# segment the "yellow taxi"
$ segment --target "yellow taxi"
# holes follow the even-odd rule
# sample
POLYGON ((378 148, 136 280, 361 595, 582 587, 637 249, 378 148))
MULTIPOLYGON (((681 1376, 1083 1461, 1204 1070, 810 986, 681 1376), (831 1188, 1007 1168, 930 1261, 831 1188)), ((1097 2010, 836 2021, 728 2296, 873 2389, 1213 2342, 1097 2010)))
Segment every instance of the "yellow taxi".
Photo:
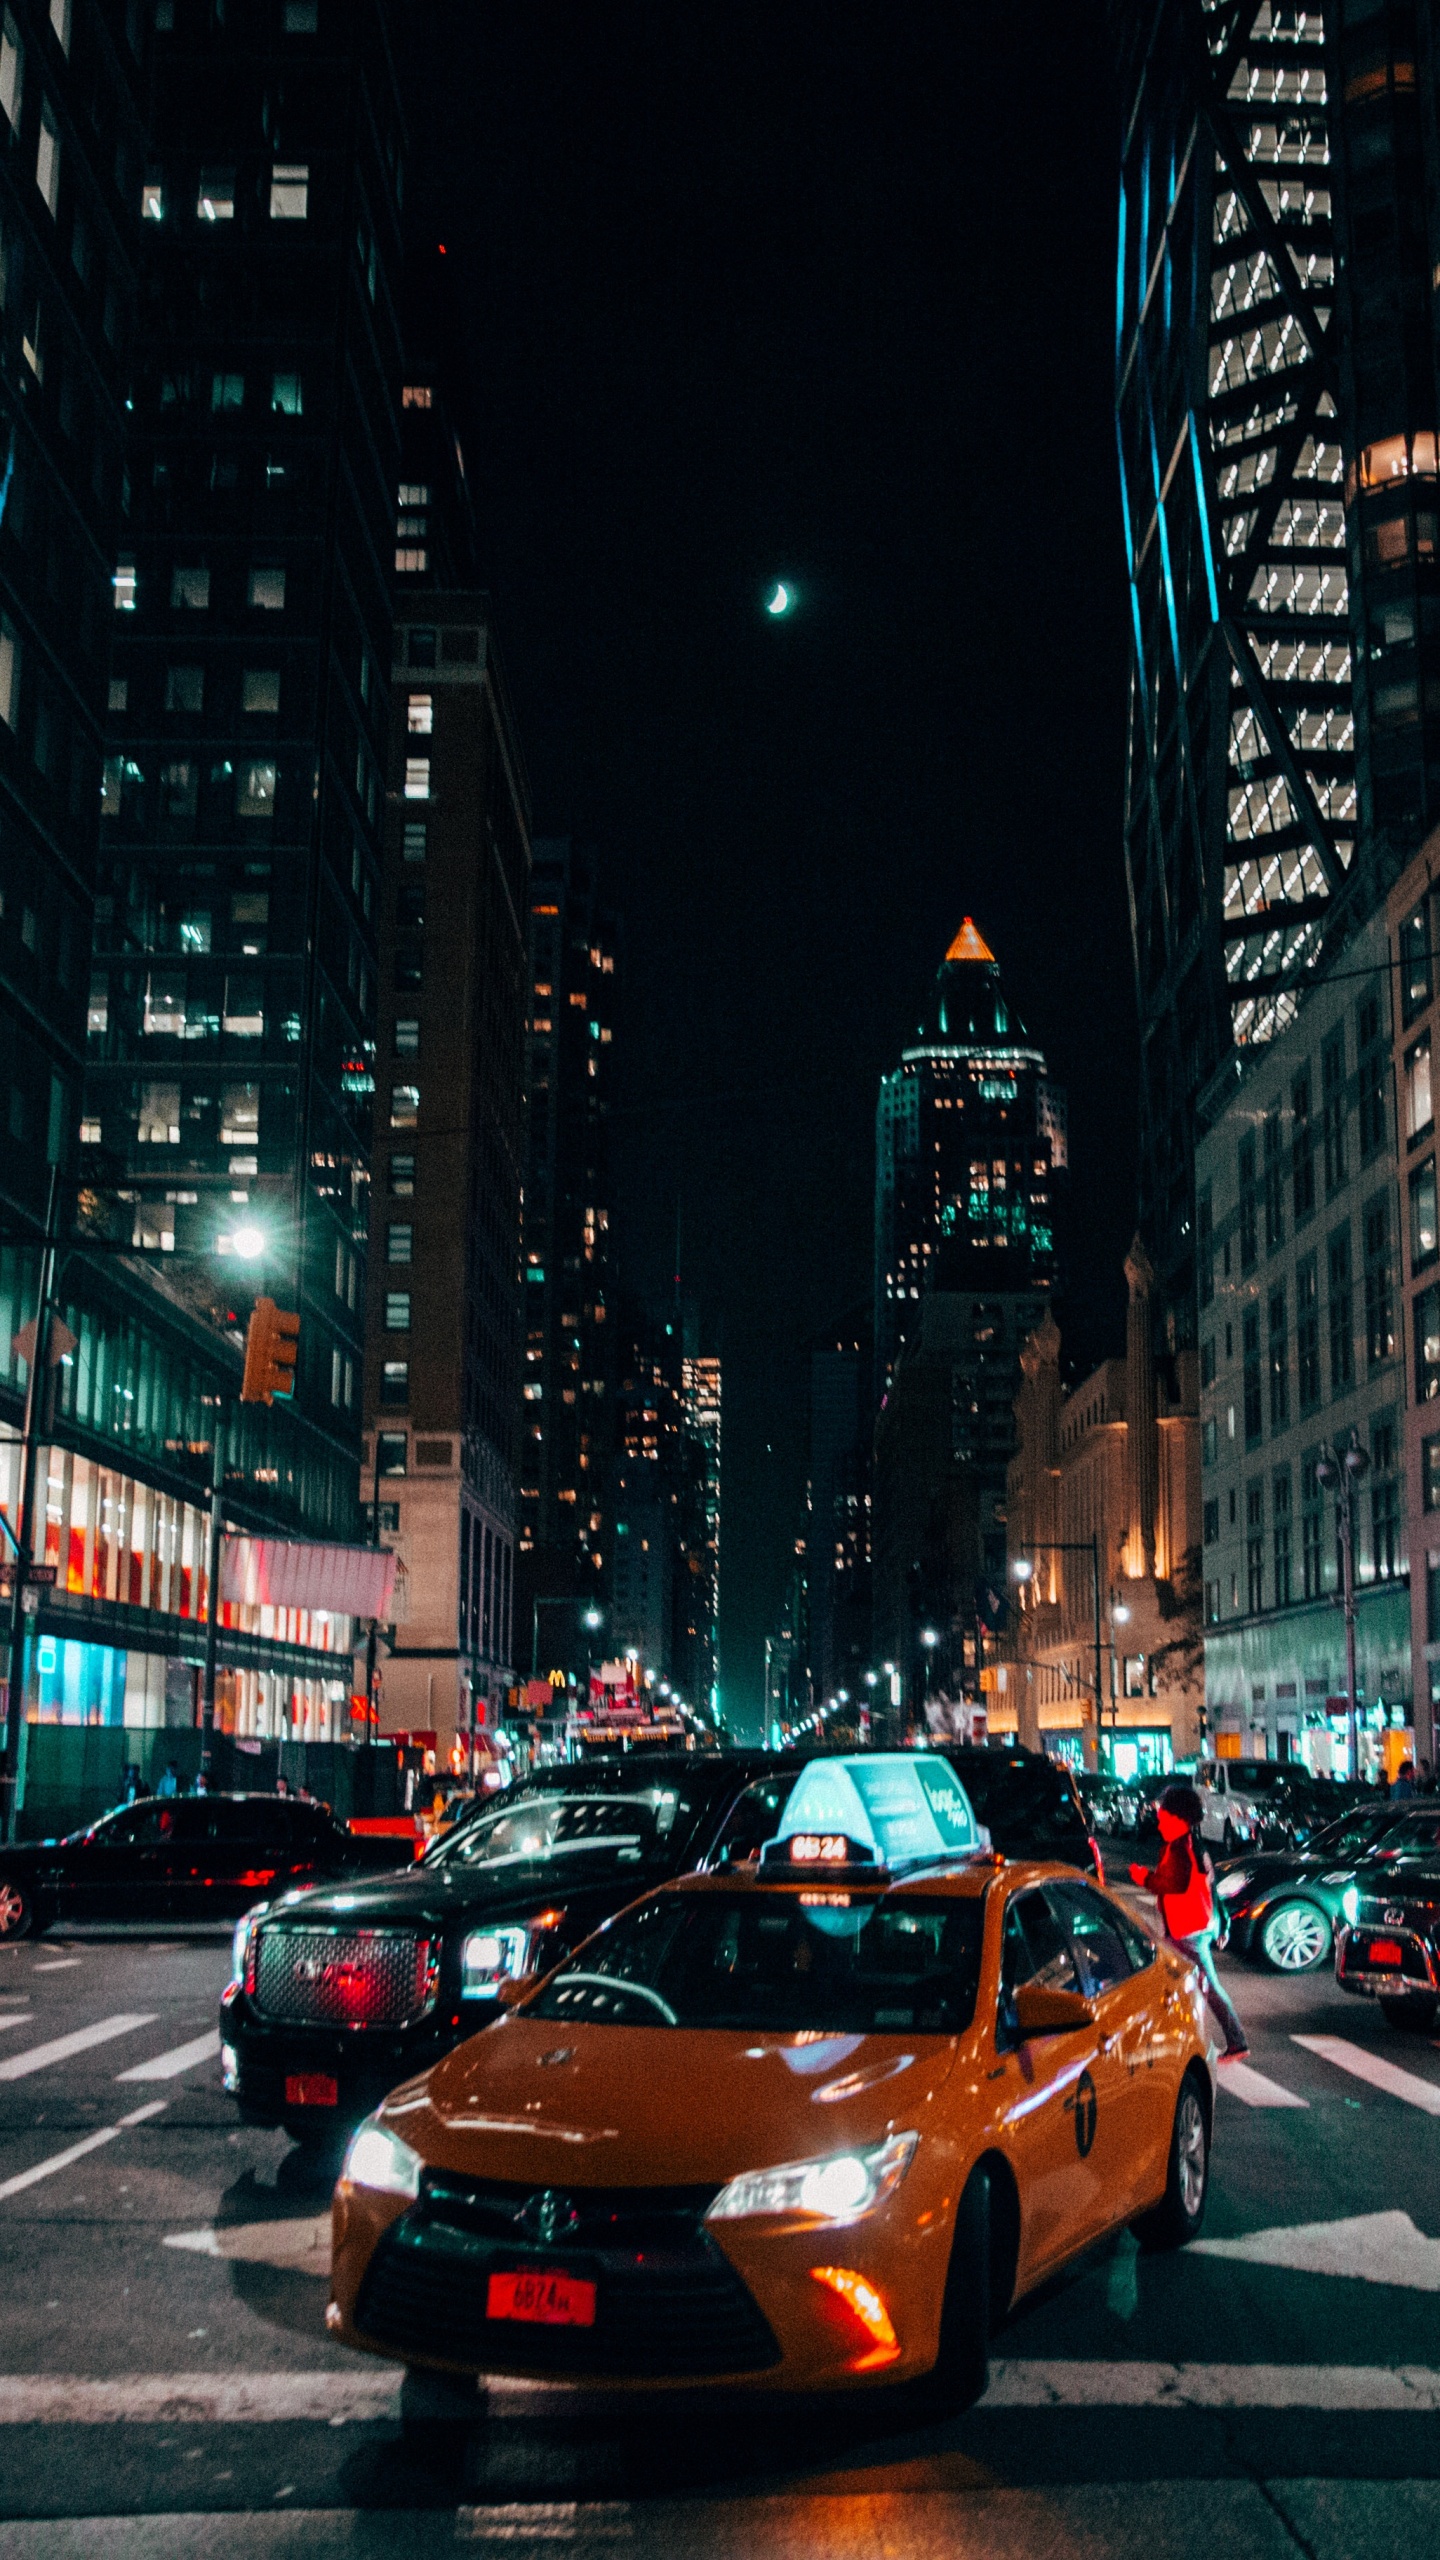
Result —
POLYGON ((948 1763, 924 1753, 822 1760, 802 1771, 774 1838, 748 1866, 677 1880, 628 1907, 489 2027, 395 2092, 353 2138, 334 2197, 331 2330, 338 2339, 423 2372, 812 2392, 913 2382, 940 2408, 965 2407, 984 2387, 990 2331, 1011 2304, 1115 2227, 1131 2224, 1148 2246, 1177 2247, 1198 2233, 1206 2206, 1214 2083, 1195 1971, 1075 1870, 994 1856, 948 1763))

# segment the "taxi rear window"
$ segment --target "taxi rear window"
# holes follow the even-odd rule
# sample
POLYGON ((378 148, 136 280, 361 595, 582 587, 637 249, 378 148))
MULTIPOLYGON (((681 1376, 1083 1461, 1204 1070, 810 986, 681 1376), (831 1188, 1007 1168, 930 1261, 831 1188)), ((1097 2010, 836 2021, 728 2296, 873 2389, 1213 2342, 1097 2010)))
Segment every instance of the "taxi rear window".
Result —
POLYGON ((983 1930, 982 1898, 770 1894, 752 1891, 740 1895, 687 1894, 659 1896, 619 1918, 550 1978, 528 2007, 529 2015, 598 2024, 853 2034, 963 2032, 974 2015, 983 1930))

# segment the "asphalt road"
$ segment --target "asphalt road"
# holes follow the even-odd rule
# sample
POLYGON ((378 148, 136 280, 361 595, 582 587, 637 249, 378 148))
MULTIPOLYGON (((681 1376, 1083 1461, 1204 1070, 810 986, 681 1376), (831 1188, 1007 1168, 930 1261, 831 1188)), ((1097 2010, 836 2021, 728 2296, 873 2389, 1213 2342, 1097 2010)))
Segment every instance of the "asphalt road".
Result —
POLYGON ((1064 2552, 1067 2560, 1192 2560, 1196 2550, 1342 2560, 1440 2548, 1440 2049, 1396 2034, 1322 1975, 1288 1983, 1232 1966, 1228 1977, 1252 2033, 1252 2078, 1226 2079, 1205 2242, 1178 2258, 1141 2258, 1127 2236, 1021 2312, 1003 2334, 986 2403, 945 2427, 906 2428, 877 2401, 818 2416, 710 2401, 625 2400, 504 2386, 449 2465, 406 2453, 395 2420, 396 2374, 332 2347, 322 2330, 328 2179, 278 2136, 239 2127, 220 2088, 213 2029, 228 1941, 93 1930, 0 1951, 0 2543, 7 2560, 142 2560, 425 2555, 476 2542, 660 2560, 825 2554, 827 2560, 997 2560, 1064 2552))

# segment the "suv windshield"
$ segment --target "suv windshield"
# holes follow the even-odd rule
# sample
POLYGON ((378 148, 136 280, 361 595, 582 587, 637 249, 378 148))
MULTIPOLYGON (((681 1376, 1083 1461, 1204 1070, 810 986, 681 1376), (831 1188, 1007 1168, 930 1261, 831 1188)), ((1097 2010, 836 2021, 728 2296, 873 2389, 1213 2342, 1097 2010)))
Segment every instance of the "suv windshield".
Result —
POLYGON ((530 2016, 579 2023, 860 2035, 897 2032, 960 2034, 973 2018, 983 1931, 982 1898, 874 1898, 766 1893, 757 1889, 742 1894, 676 1893, 657 1897, 613 1923, 556 1972, 526 2008, 530 2016))
POLYGON ((622 1867, 668 1861, 668 1846, 680 1805, 677 1789, 654 1787, 627 1794, 538 1792, 519 1802, 510 1802, 461 1827, 436 1844, 427 1862, 452 1867, 498 1868, 525 1863, 556 1861, 584 1852, 622 1867))

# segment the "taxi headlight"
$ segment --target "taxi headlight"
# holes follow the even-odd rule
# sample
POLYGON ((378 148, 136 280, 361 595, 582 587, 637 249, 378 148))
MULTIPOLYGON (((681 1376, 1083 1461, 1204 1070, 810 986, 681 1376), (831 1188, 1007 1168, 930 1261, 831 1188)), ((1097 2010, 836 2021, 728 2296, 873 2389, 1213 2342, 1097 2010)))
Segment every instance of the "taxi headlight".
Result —
POLYGON ((347 2149, 342 2175, 349 2182, 375 2191, 414 2198, 418 2195, 422 2162, 419 2155, 374 2116, 360 2126, 347 2149))
POLYGON ((1249 1873, 1244 1870, 1225 1874, 1218 1879, 1216 1890, 1222 1899, 1232 1900, 1240 1895, 1248 1886, 1251 1880, 1249 1873))
POLYGON ((910 2130, 865 2149, 740 2174, 721 2190, 707 2212, 707 2221, 805 2213, 819 2223, 848 2224, 871 2212, 897 2188, 907 2171, 918 2144, 918 2133, 910 2130))
POLYGON ((495 1997, 502 1981, 519 1977, 525 1970, 529 1932, 525 1926, 498 1926, 471 1932, 465 1939, 462 1952, 462 1997, 495 1997))
POLYGON ((1341 1898, 1343 1913, 1348 1924, 1354 1926, 1358 1920, 1359 1902, 1358 1889, 1353 1884, 1346 1889, 1341 1898))

